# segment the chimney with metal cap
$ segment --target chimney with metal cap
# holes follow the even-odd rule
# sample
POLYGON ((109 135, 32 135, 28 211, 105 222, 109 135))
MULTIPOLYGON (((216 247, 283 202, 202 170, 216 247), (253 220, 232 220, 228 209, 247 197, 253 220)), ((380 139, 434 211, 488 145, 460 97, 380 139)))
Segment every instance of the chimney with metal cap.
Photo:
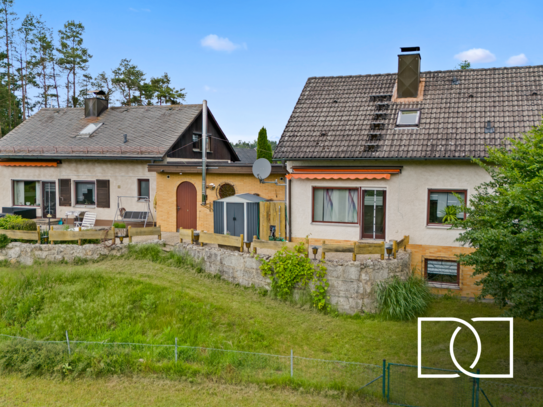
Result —
POLYGON ((85 118, 94 117, 98 117, 103 112, 108 109, 108 100, 105 98, 106 94, 103 90, 96 90, 87 92, 90 96, 85 99, 85 118))
MULTIPOLYGON (((421 57, 419 53, 412 53, 408 54, 402 54, 398 55, 398 66, 397 89, 397 98, 414 98, 418 97, 420 78, 420 67, 421 57)), ((401 47, 401 53, 410 52, 415 52, 420 51, 420 47, 401 47)))

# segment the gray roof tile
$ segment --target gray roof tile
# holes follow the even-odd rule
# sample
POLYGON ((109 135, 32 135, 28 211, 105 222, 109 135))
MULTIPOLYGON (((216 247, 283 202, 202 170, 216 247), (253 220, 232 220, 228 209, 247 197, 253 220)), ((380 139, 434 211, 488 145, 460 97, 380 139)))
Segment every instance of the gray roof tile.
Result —
POLYGON ((286 126, 274 155, 277 159, 322 158, 455 158, 485 157, 486 147, 507 144, 506 138, 517 137, 540 123, 543 110, 543 66, 502 68, 423 72, 420 77, 425 79, 424 96, 422 102, 404 103, 390 102, 385 119, 375 117, 376 102, 370 100, 370 95, 393 93, 397 74, 388 74, 309 78, 286 126), (399 110, 407 108, 422 109, 419 129, 394 128, 399 110), (381 121, 385 124, 380 139, 369 141, 370 122, 381 121), (377 143, 379 148, 374 152, 363 149, 368 142, 377 143), (484 128, 489 119, 492 123, 495 133, 485 133, 484 128), (459 85, 452 85, 453 76, 459 80, 459 85))

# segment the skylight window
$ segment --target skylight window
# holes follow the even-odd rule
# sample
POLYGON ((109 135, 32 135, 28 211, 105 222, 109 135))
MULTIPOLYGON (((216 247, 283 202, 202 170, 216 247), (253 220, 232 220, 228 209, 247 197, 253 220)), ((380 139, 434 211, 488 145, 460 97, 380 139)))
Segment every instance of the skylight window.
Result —
POLYGON ((396 125, 399 127, 416 127, 419 125, 420 117, 420 110, 401 110, 398 115, 398 117, 396 125))
POLYGON ((79 133, 77 137, 89 137, 104 123, 92 123, 87 126, 79 133))

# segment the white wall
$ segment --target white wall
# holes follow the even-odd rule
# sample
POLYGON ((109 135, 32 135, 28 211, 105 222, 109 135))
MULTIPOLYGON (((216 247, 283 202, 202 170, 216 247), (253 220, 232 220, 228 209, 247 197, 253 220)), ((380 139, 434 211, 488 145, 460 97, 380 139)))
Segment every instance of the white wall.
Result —
MULTIPOLYGON (((148 179, 150 183, 151 210, 154 211, 152 204, 156 191, 156 175, 147 171, 147 161, 96 160, 62 160, 62 164, 55 167, 16 167, 0 166, 0 207, 13 206, 12 196, 13 180, 56 181, 57 205, 57 218, 64 218, 67 211, 79 209, 97 213, 97 220, 113 220, 117 206, 117 196, 135 196, 138 192, 137 179, 148 179), (97 179, 110 180, 110 208, 103 208, 75 206, 75 201, 73 181, 78 180, 88 180, 93 181, 97 179), (59 206, 59 190, 58 179, 72 179, 72 207, 59 206)), ((123 205, 126 210, 147 210, 146 204, 138 203, 133 199, 123 199, 123 205)), ((37 216, 41 218, 41 207, 37 207, 37 216)))
POLYGON ((316 186, 384 188, 387 192, 386 211, 386 240, 399 240, 405 235, 410 235, 410 244, 419 244, 453 246, 459 246, 459 243, 454 241, 460 233, 455 230, 449 230, 447 226, 427 226, 428 189, 460 189, 467 190, 468 204, 476 186, 490 179, 489 175, 477 165, 466 161, 408 161, 348 161, 341 162, 323 161, 287 162, 289 172, 295 167, 340 166, 344 167, 349 166, 365 167, 370 166, 403 166, 401 173, 391 175, 390 180, 291 180, 291 220, 292 236, 300 238, 309 235, 312 239, 359 240, 359 225, 325 224, 312 222, 312 187, 316 186))

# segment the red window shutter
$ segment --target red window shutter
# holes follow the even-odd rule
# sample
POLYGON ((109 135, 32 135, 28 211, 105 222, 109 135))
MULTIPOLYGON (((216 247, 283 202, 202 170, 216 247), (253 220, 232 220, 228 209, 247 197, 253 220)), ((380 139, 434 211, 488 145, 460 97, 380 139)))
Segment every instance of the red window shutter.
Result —
POLYGON ((71 179, 59 179, 59 206, 65 206, 70 207, 72 206, 71 201, 71 179))
POLYGON ((96 180, 97 190, 97 200, 96 200, 98 208, 110 208, 110 180, 96 180))

